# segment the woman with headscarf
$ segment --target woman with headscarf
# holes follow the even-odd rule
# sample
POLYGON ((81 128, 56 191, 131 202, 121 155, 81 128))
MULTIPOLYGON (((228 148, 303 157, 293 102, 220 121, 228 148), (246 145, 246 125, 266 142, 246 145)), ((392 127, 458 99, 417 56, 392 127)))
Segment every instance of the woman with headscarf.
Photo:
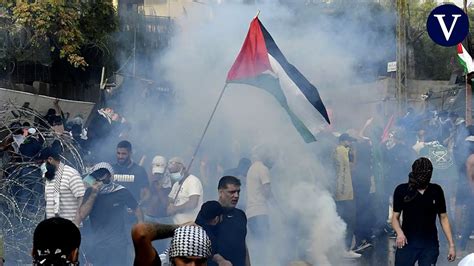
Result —
POLYGON ((426 158, 422 157, 414 161, 409 177, 408 183, 398 185, 394 193, 393 213, 392 218, 392 225, 397 234, 396 243, 397 249, 395 257, 395 266, 409 266, 414 265, 417 261, 419 266, 432 265, 436 264, 439 254, 439 247, 438 234, 436 224, 436 216, 438 216, 449 245, 448 257, 448 261, 454 261, 456 253, 448 217, 446 211, 446 204, 443 189, 438 184, 430 183, 433 170, 432 162, 426 158), (403 225, 400 224, 400 217, 403 213, 403 225))

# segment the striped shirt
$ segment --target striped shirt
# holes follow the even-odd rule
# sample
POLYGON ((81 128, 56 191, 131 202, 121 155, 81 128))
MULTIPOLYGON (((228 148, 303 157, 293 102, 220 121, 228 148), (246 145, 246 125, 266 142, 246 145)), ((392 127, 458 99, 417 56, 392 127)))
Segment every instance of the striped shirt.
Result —
MULTIPOLYGON (((83 197, 85 192, 85 188, 82 180, 77 170, 69 166, 62 164, 64 168, 59 189, 59 211, 58 216, 73 221, 76 215, 78 208, 79 203, 78 198, 83 197)), ((46 213, 47 218, 55 217, 55 204, 54 200, 55 196, 55 184, 58 172, 53 180, 46 180, 45 185, 46 213)))

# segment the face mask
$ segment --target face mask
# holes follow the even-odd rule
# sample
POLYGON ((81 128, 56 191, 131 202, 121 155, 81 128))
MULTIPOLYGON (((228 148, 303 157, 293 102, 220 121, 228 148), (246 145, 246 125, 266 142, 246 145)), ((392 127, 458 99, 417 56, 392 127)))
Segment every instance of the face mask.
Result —
POLYGON ((175 172, 177 173, 171 173, 170 176, 171 179, 176 182, 177 181, 179 181, 182 177, 181 173, 179 172, 175 172))
POLYGON ((44 177, 46 172, 47 172, 47 170, 46 163, 42 163, 44 164, 41 164, 40 169, 42 173, 42 177, 44 177))

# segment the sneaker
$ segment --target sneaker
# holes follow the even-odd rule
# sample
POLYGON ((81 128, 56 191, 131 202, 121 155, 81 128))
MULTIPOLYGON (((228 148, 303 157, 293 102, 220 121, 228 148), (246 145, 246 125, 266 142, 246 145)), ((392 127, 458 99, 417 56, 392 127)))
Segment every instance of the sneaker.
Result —
POLYGON ((355 252, 351 250, 350 251, 346 251, 343 253, 343 257, 346 259, 356 259, 361 257, 362 255, 355 252))
POLYGON ((354 249, 352 250, 355 252, 359 252, 364 250, 373 246, 370 242, 364 240, 364 241, 361 242, 360 245, 359 245, 354 249))
POLYGON ((474 234, 471 234, 469 237, 470 240, 474 240, 474 234))

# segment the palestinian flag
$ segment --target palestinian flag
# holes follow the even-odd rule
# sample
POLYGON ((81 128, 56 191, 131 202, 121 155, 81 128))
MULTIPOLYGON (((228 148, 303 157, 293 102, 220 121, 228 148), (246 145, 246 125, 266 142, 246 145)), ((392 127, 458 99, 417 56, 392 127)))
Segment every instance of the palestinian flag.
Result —
POLYGON ((273 95, 280 104, 287 112, 294 126, 307 143, 315 141, 315 134, 320 131, 325 123, 323 119, 330 124, 328 114, 316 88, 291 64, 287 60, 280 50, 271 36, 259 20, 257 16, 251 23, 248 33, 238 56, 227 76, 227 83, 241 83, 255 86, 263 89, 273 95))
POLYGON ((457 56, 458 60, 463 67, 465 71, 466 74, 470 74, 468 73, 474 72, 474 63, 471 56, 470 56, 468 52, 463 46, 460 42, 457 46, 457 56))

